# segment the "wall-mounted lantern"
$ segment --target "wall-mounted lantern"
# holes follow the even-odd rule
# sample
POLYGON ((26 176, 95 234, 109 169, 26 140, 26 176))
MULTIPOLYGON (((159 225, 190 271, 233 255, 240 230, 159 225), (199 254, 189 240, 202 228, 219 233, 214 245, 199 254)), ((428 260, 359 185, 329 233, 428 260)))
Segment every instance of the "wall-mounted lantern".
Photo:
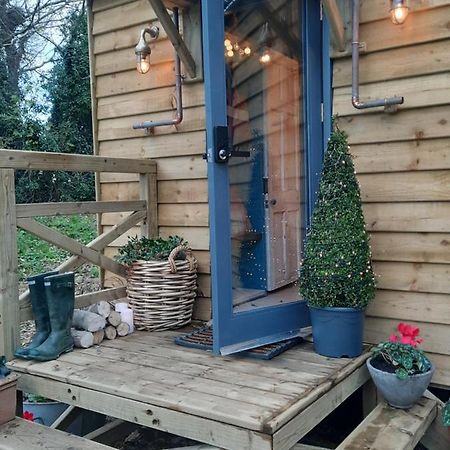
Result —
POLYGON ((148 73, 150 69, 150 61, 151 49, 146 39, 146 35, 148 34, 150 38, 154 40, 158 38, 159 34, 159 28, 156 26, 152 26, 141 30, 140 34, 140 38, 138 43, 135 48, 135 52, 137 63, 137 69, 139 73, 144 74, 148 73))
POLYGON ((403 24, 405 21, 408 15, 409 11, 407 0, 391 0, 391 6, 390 11, 392 22, 395 24, 403 24))

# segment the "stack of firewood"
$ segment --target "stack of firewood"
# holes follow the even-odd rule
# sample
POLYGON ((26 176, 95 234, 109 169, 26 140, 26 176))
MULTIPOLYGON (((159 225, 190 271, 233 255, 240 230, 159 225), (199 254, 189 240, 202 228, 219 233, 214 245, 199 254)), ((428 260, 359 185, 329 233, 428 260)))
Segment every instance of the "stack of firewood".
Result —
POLYGON ((105 339, 112 340, 118 337, 122 337, 131 333, 130 325, 122 320, 121 313, 113 310, 108 302, 102 301, 92 305, 86 309, 75 309, 73 316, 71 333, 74 340, 75 347, 82 348, 88 348, 99 344, 105 339))

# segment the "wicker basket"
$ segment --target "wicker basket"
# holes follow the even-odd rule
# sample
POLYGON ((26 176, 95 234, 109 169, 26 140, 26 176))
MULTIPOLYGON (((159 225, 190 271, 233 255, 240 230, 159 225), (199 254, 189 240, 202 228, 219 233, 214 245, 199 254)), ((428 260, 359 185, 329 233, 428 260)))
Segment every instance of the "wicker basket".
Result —
POLYGON ((134 322, 137 330, 158 331, 174 329, 190 323, 197 287, 197 262, 190 249, 184 246, 177 246, 170 254, 167 261, 136 261, 130 266, 127 276, 127 294, 130 305, 134 312, 134 322), (180 252, 184 252, 186 257, 183 261, 175 259, 180 252))

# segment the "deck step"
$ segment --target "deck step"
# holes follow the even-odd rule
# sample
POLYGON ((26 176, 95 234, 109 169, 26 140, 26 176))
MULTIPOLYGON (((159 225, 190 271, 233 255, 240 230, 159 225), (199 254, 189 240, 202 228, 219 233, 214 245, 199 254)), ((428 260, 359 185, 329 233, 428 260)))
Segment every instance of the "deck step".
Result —
POLYGON ((367 417, 337 448, 337 450, 412 450, 417 444, 435 418, 437 413, 437 401, 423 397, 420 401, 409 410, 396 409, 389 406, 385 403, 379 404, 367 417))
POLYGON ((82 450, 112 450, 112 447, 107 446, 76 436, 25 420, 17 418, 0 426, 0 448, 3 450, 82 450))

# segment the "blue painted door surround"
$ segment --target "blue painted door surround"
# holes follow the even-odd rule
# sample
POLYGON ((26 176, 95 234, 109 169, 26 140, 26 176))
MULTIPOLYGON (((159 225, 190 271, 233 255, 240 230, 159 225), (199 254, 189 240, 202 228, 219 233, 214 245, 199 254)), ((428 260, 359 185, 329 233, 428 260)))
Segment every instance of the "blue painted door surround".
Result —
MULTIPOLYGON (((227 354, 284 339, 298 335, 301 328, 309 325, 309 317, 306 304, 300 301, 238 313, 233 312, 232 285, 229 168, 227 163, 217 162, 217 127, 227 127, 226 69, 224 55, 224 0, 202 0, 204 70, 206 106, 208 183, 210 220, 210 240, 213 310, 213 321, 214 353, 219 354, 227 354)), ((304 214, 307 227, 313 209, 323 157, 324 145, 324 131, 329 130, 328 111, 330 103, 329 90, 329 59, 326 54, 327 45, 322 45, 324 36, 328 36, 321 20, 320 2, 316 0, 300 0, 303 17, 303 51, 304 117, 305 123, 304 138, 306 175, 305 180, 306 204, 304 214), (321 120, 324 109, 327 124, 324 125, 321 120)))

